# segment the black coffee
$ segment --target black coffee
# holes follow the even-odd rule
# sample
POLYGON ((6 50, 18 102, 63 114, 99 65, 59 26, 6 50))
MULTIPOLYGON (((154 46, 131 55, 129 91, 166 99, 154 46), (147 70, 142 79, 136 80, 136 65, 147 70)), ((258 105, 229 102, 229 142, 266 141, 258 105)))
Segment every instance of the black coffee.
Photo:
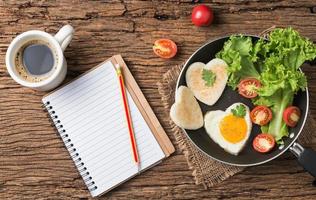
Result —
POLYGON ((22 53, 23 64, 27 71, 32 75, 36 75, 36 76, 45 74, 52 70, 52 69, 54 65, 54 56, 52 52, 49 47, 43 44, 34 44, 26 47, 22 53))
POLYGON ((57 55, 53 48, 47 42, 39 40, 31 40, 26 43, 20 48, 15 57, 15 63, 16 69, 20 76, 25 80, 31 82, 38 82, 47 79, 52 73, 56 69, 58 58, 57 60, 57 55))

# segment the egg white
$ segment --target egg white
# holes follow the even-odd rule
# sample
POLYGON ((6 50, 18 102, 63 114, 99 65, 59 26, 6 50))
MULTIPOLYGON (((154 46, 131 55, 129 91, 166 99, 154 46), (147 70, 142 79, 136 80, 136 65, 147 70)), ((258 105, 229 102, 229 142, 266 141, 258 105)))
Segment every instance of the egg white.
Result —
POLYGON ((224 111, 220 110, 211 111, 207 112, 204 118, 204 126, 206 130, 206 131, 213 141, 219 145, 222 148, 229 153, 234 155, 238 155, 245 145, 250 135, 252 127, 252 125, 249 113, 250 113, 249 109, 245 104, 241 103, 234 103, 224 111), (244 105, 246 109, 246 114, 243 118, 245 119, 247 126, 247 130, 245 138, 241 141, 237 143, 232 143, 226 140, 222 135, 220 131, 219 125, 221 120, 226 116, 231 114, 231 110, 240 104, 244 105))

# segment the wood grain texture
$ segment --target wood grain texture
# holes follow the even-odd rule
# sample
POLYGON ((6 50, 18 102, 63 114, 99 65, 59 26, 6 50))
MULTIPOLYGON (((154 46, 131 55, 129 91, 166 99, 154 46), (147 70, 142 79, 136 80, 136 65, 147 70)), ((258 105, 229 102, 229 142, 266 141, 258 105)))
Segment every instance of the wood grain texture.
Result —
MULTIPOLYGON (((37 29, 55 33, 62 25, 69 23, 75 27, 75 35, 65 54, 68 64, 67 81, 73 78, 115 54, 122 54, 158 118, 173 141, 174 139, 161 103, 156 84, 170 67, 184 62, 193 52, 207 40, 233 33, 243 33, 256 34, 273 25, 282 26, 292 26, 312 40, 316 42, 316 2, 312 0, 293 1, 277 0, 268 0, 264 1, 254 0, 243 1, 235 0, 214 0, 208 3, 215 11, 215 23, 210 27, 198 28, 191 25, 190 16, 193 5, 190 0, 152 1, 123 0, 119 1, 12 1, 2 0, 0 4, 0 199, 89 199, 90 195, 75 168, 65 148, 48 121, 46 113, 41 110, 41 98, 45 93, 31 90, 20 86, 9 77, 5 67, 5 52, 11 40, 20 33, 28 30, 37 29), (171 38, 178 44, 179 52, 176 58, 169 60, 158 59, 152 52, 152 45, 155 40, 164 37, 171 38)), ((131 180, 100 198, 101 199, 204 199, 270 199, 274 198, 303 199, 316 199, 316 189, 310 184, 314 179, 300 167, 290 153, 286 153, 276 160, 260 166, 248 168, 243 172, 208 190, 196 185, 182 153, 178 149, 174 155, 156 167, 131 180)), ((308 76, 311 95, 311 110, 316 114, 316 66, 305 66, 304 70, 308 76)), ((316 148, 315 138, 310 146, 316 148)))

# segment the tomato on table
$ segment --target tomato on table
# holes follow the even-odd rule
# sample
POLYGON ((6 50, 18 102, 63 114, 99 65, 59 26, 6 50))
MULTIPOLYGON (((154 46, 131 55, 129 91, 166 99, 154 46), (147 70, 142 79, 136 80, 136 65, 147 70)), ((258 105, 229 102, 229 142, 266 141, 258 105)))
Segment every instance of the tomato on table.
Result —
POLYGON ((261 86, 261 84, 259 80, 255 78, 246 78, 241 80, 237 87, 238 87, 238 90, 239 94, 246 98, 253 98, 257 96, 258 94, 256 90, 260 88, 261 86))
POLYGON ((209 26, 213 21, 214 17, 212 9, 208 6, 204 5, 199 5, 195 7, 194 8, 192 12, 191 19, 194 25, 195 24, 197 26, 209 26))
POLYGON ((271 150, 272 150, 275 145, 275 140, 273 136, 269 134, 265 133, 261 133, 254 138, 253 143, 253 148, 257 151, 261 153, 265 153, 270 151, 271 150))
POLYGON ((262 126, 267 124, 272 118, 272 113, 271 109, 265 106, 261 105, 262 106, 257 106, 251 111, 250 116, 252 122, 258 125, 262 126))
POLYGON ((300 118, 301 114, 301 112, 299 108, 295 106, 292 106, 288 107, 284 110, 283 115, 283 119, 286 124, 290 127, 295 127, 297 124, 300 118))
POLYGON ((171 58, 175 56, 177 52, 177 47, 175 43, 172 40, 168 39, 159 39, 154 42, 153 50, 155 54, 162 58, 171 58))

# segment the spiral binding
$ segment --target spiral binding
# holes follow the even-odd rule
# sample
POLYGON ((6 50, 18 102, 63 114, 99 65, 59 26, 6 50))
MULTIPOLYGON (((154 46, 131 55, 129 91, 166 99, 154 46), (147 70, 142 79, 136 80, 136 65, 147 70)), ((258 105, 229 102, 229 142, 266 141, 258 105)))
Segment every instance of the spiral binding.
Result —
POLYGON ((62 123, 58 118, 58 116, 53 108, 53 107, 50 102, 51 101, 47 101, 42 107, 47 110, 48 114, 50 117, 51 125, 56 128, 59 134, 70 154, 70 155, 74 162, 87 187, 88 187, 89 191, 93 191, 97 189, 97 187, 91 176, 89 172, 76 149, 73 144, 62 124, 62 123))

